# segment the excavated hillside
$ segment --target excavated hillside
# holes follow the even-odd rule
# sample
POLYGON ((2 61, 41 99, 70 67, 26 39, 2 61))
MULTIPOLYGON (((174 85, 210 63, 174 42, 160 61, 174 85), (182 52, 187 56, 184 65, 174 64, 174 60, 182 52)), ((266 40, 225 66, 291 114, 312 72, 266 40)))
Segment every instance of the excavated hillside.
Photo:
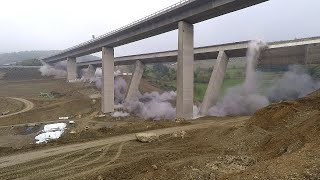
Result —
POLYGON ((126 159, 126 163, 114 168, 107 168, 100 177, 106 178, 119 179, 125 178, 130 179, 240 179, 320 179, 320 90, 303 98, 293 101, 286 101, 270 105, 258 111, 247 121, 230 123, 220 127, 213 126, 200 130, 189 131, 183 139, 170 136, 161 137, 158 142, 140 147, 134 147, 135 153, 123 154, 122 158, 126 159), (162 151, 156 151, 159 147, 162 151))
POLYGON ((242 179, 253 179, 256 177, 264 177, 268 179, 320 179, 320 90, 319 90, 303 98, 293 101, 285 101, 275 104, 273 104, 256 112, 253 117, 249 120, 247 130, 253 134, 258 130, 263 134, 263 138, 255 140, 256 146, 252 151, 260 162, 243 172, 238 174, 237 178, 242 179))

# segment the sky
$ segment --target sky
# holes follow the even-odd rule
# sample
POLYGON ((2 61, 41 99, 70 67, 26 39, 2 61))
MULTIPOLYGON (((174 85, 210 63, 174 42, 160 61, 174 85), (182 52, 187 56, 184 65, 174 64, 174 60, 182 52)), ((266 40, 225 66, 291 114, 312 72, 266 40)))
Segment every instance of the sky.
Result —
MULTIPOLYGON (((173 4, 179 2, 178 0, 91 0, 5 0, 1 2, 0 13, 0 53, 21 51, 40 50, 60 50, 65 49, 91 39, 93 35, 98 36, 118 28, 155 12, 173 4)), ((320 36, 319 10, 320 4, 320 0, 270 0, 270 1, 225 15, 196 24, 194 37, 195 47, 249 40, 256 39, 262 39, 269 42, 271 41, 284 40, 316 36, 320 36)), ((177 49, 178 41, 177 30, 115 48, 115 55, 119 56, 154 52, 177 49)))

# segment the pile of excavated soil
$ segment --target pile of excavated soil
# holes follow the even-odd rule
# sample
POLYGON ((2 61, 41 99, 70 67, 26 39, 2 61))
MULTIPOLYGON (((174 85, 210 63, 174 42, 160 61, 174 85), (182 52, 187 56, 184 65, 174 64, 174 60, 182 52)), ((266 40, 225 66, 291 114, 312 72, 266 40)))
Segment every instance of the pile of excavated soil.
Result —
POLYGON ((249 127, 254 128, 260 128, 269 133, 270 133, 270 138, 268 142, 261 147, 264 151, 268 152, 268 156, 273 156, 280 155, 284 153, 289 153, 299 149, 308 143, 319 143, 320 133, 320 96, 318 91, 306 97, 299 99, 295 101, 286 101, 279 103, 271 105, 256 112, 249 122, 249 127), (279 151, 274 151, 277 149, 279 151))

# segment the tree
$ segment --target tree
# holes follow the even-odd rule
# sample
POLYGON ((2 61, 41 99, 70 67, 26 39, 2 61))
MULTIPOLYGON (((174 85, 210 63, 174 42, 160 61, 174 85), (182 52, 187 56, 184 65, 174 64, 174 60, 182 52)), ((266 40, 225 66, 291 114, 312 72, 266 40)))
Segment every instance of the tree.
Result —
POLYGON ((165 75, 168 74, 169 70, 169 68, 161 63, 158 63, 154 65, 153 68, 153 69, 158 76, 160 76, 160 77, 165 75))

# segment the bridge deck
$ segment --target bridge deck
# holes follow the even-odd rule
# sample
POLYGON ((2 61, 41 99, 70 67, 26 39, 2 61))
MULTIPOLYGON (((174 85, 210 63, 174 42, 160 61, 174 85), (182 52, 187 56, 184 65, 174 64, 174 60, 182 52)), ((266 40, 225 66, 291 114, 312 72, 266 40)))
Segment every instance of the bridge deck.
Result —
POLYGON ((269 0, 184 0, 174 5, 159 12, 142 19, 116 30, 101 36, 97 38, 67 49, 55 55, 42 59, 45 62, 52 63, 65 60, 69 57, 78 57, 101 51, 102 47, 116 47, 150 37, 174 30, 178 28, 178 22, 183 21, 193 24, 219 16, 251 6, 264 2, 269 0))

